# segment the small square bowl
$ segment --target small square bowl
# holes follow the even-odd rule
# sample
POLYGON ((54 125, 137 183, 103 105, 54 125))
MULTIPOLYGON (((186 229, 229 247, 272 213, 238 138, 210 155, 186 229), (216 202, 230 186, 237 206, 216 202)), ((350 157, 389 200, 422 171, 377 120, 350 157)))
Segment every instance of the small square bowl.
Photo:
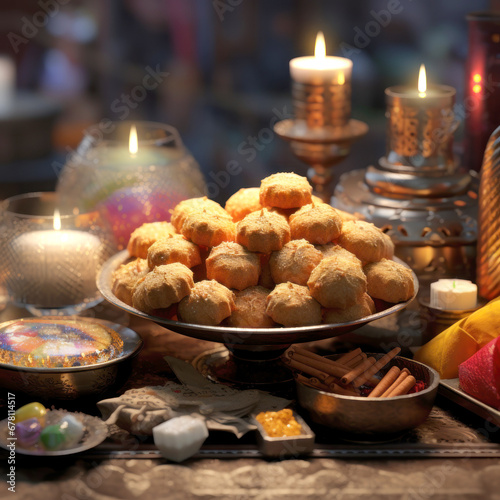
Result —
POLYGON ((297 422, 301 425, 302 433, 297 436, 270 437, 260 423, 255 419, 256 415, 251 416, 251 421, 257 428, 257 442, 259 450, 263 455, 272 458, 287 458, 311 453, 314 447, 315 437, 314 433, 303 419, 295 412, 292 413, 297 422))
MULTIPOLYGON (((406 431, 416 427, 425 421, 432 409, 437 393, 439 382, 439 374, 433 369, 419 362, 397 356, 385 367, 377 375, 381 376, 394 365, 400 368, 407 368, 416 379, 424 381, 427 385, 426 389, 416 393, 387 398, 372 398, 340 395, 327 392, 307 386, 296 380, 297 399, 300 406, 308 412, 313 422, 338 431, 338 437, 345 440, 358 442, 389 441, 397 438, 406 431)), ((366 354, 379 359, 383 354, 370 354, 366 354)), ((328 359, 337 359, 341 355, 332 355, 328 359)))

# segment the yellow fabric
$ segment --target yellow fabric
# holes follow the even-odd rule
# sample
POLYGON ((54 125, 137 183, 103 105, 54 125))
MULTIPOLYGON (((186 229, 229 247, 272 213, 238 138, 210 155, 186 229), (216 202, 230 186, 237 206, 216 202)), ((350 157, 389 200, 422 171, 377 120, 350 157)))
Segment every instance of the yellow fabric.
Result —
POLYGON ((416 353, 414 359, 432 367, 437 370, 442 378, 458 378, 458 366, 490 341, 500 335, 500 296, 490 302, 482 308, 456 323, 441 333, 426 344, 416 353))

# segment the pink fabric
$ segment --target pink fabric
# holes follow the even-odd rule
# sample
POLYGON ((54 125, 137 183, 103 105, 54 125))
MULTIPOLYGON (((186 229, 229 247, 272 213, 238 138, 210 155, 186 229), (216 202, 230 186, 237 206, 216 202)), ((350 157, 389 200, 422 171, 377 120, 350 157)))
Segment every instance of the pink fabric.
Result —
POLYGON ((468 394, 493 407, 500 410, 500 336, 491 341, 459 366, 459 380, 461 388, 468 394))

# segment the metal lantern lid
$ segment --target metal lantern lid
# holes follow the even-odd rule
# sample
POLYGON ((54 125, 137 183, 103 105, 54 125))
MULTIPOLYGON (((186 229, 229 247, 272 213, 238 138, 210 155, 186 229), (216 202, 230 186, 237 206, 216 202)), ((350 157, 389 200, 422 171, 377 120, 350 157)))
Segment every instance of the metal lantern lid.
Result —
POLYGON ((383 168, 387 161, 384 157, 379 168, 371 166, 366 169, 349 172, 341 177, 335 191, 335 207, 354 213, 382 228, 392 239, 396 246, 396 255, 408 263, 421 279, 454 276, 472 277, 474 273, 475 245, 477 240, 477 199, 478 179, 474 174, 458 171, 446 175, 432 176, 406 172, 390 171, 383 168))

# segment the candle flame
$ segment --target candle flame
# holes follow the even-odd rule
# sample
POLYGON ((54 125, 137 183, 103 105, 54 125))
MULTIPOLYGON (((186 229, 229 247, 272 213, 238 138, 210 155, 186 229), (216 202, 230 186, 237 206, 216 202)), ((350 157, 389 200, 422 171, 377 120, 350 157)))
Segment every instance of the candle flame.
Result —
POLYGON ((424 97, 426 96, 427 86, 427 82, 425 66, 424 64, 421 64, 419 72, 418 83, 418 89, 419 95, 420 97, 424 97))
POLYGON ((314 53, 316 58, 323 59, 326 57, 326 48, 325 39, 322 31, 318 31, 315 44, 315 51, 314 53))
POLYGON ((132 125, 131 127, 129 139, 129 150, 130 154, 134 155, 137 154, 138 150, 138 142, 137 131, 135 125, 132 125))
POLYGON ((338 75, 338 84, 340 85, 344 85, 345 81, 345 76, 343 71, 340 71, 338 75))
POLYGON ((54 217, 53 215, 54 220, 53 221, 53 226, 54 230, 60 230, 61 228, 61 224, 60 213, 58 209, 56 208, 54 211, 54 217))

